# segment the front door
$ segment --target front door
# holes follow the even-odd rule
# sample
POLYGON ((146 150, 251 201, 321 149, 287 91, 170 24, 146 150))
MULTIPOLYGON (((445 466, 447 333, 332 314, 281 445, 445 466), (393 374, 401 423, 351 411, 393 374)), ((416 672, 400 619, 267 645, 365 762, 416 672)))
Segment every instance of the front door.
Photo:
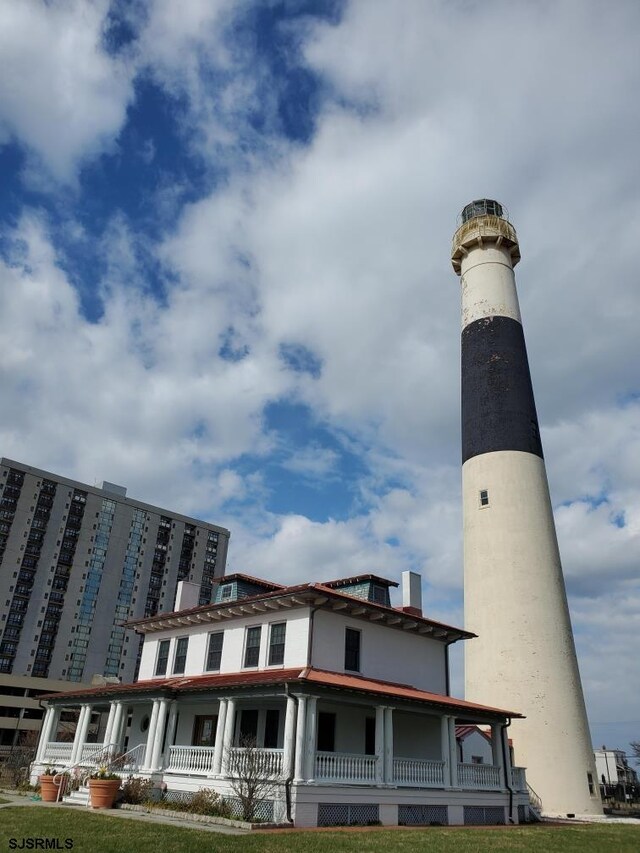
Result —
POLYGON ((192 741, 192 745, 197 746, 214 746, 215 742, 217 723, 217 715, 196 715, 194 719, 194 725, 192 741))

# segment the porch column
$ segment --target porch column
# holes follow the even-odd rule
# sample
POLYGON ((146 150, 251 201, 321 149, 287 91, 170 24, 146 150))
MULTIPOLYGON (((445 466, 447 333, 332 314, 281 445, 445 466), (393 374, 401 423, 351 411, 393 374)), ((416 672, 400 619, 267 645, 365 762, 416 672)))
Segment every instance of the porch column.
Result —
POLYGON ((295 759, 294 782, 300 782, 304 780, 305 764, 305 748, 306 708, 307 697, 301 695, 297 697, 298 705, 298 711, 296 721, 295 750, 295 759))
POLYGON ((491 726, 492 765, 499 767, 499 776, 502 787, 506 787, 507 782, 511 783, 506 777, 503 757, 502 740, 502 729, 500 724, 493 722, 491 726))
POLYGON ((79 763, 82 759, 82 754, 86 739, 91 716, 92 705, 82 705, 75 734, 70 762, 71 766, 79 763))
POLYGON ((228 771, 230 756, 230 751, 233 746, 233 739, 235 726, 236 700, 232 698, 228 698, 227 704, 222 753, 221 775, 226 776, 228 771))
POLYGON ((375 780, 377 784, 381 784, 385 779, 384 767, 385 763, 384 746, 385 739, 384 736, 385 706, 376 706, 375 727, 375 753, 376 757, 375 774, 375 780))
POLYGON ((385 783, 392 784, 394 780, 394 765, 393 722, 393 708, 387 706, 384 710, 384 774, 383 778, 385 783))
POLYGON ((113 723, 110 738, 114 746, 115 752, 119 752, 121 748, 123 721, 123 714, 124 710, 122 701, 117 701, 115 704, 115 709, 113 723))
POLYGON ((148 731, 144 762, 144 769, 151 770, 151 765, 154 741, 157 721, 159 708, 159 700, 153 700, 152 712, 148 731))
POLYGON ((176 734, 178 715, 178 708, 176 700, 172 700, 169 705, 169 713, 168 717, 166 738, 164 758, 164 762, 165 766, 169 766, 170 756, 170 748, 174 743, 176 734))
POLYGON ((168 698, 161 698, 158 704, 158 711, 154 736, 154 741, 152 750, 151 765, 151 770, 156 770, 160 769, 162 765, 161 761, 161 757, 164 734, 166 720, 169 702, 168 698))
POLYGON ((218 715, 214 749, 214 754, 212 771, 212 775, 220 777, 221 773, 223 754, 223 742, 225 734, 225 726, 228 700, 225 698, 219 700, 218 715))
POLYGON ((116 709, 116 703, 110 701, 109 712, 103 738, 103 745, 105 749, 110 746, 116 709))
POLYGON ((287 695, 283 745, 283 766, 282 771, 285 779, 290 779, 293 775, 294 751, 294 747, 296 720, 296 702, 293 696, 287 695))
POLYGON ((317 696, 308 696, 306 728, 306 770, 305 775, 307 780, 311 782, 314 781, 315 773, 315 760, 317 732, 317 696))
POLYGON ((458 771, 458 762, 457 745, 455 733, 455 717, 451 716, 448 718, 449 740, 450 770, 450 782, 452 788, 459 788, 458 771))
POLYGON ((441 716, 441 753, 443 764, 443 784, 445 788, 451 787, 451 750, 449 740, 449 716, 441 716))
POLYGON ((504 745, 504 755, 506 758, 503 769, 504 773, 505 786, 512 787, 512 765, 509 744, 508 730, 499 725, 499 737, 504 745))
POLYGON ((41 762, 44 758, 46 754, 46 747, 51 738, 55 721, 57 726, 57 718, 61 712, 50 704, 47 708, 41 731, 36 758, 36 762, 41 762))

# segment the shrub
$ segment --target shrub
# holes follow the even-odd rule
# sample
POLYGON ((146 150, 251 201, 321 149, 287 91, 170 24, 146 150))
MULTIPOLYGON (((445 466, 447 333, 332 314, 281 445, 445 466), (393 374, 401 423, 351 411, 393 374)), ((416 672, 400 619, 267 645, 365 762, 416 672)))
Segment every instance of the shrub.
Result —
POLYGON ((202 788, 194 794, 189 803, 187 809, 190 813, 197 814, 229 818, 231 815, 231 808, 219 794, 212 789, 202 788))
POLYGON ((123 783, 122 790, 121 802, 131 804, 140 804, 149 801, 153 799, 152 793, 154 786, 152 781, 138 777, 130 777, 123 783))

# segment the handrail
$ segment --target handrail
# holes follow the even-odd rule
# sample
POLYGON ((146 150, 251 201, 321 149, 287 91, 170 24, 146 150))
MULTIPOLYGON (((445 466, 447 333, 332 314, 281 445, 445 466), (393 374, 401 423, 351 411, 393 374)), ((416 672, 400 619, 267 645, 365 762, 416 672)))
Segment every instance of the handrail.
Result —
MULTIPOLYGON (((87 759, 82 759, 73 765, 67 767, 63 770, 56 773, 53 778, 53 784, 57 786, 58 790, 55 802, 59 802, 63 788, 63 781, 62 777, 67 776, 71 779, 72 772, 76 771, 87 764, 87 759)), ((91 756, 92 764, 96 758, 104 756, 108 758, 117 745, 115 744, 104 745, 91 756)), ((81 784, 84 784, 91 771, 90 771, 83 777, 80 773, 81 784)), ((98 766, 101 766, 101 762, 97 761, 98 766)))
POLYGON ((540 814, 542 813, 543 805, 541 798, 527 781, 527 787, 530 805, 537 810, 540 814))

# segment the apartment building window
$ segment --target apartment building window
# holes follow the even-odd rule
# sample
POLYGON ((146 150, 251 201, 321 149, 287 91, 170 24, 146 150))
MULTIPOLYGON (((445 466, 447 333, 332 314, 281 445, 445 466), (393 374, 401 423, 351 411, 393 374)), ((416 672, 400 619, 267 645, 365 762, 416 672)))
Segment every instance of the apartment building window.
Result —
POLYGON ((258 666, 259 660, 260 643, 261 637, 261 626, 247 628, 245 648, 244 667, 254 667, 258 666))
POLYGON ((345 634, 345 670, 360 672, 360 644, 361 636, 360 631, 346 627, 345 634))
POLYGON ((156 676, 166 675, 169 654, 170 640, 162 640, 159 644, 155 672, 156 676))
POLYGON ((276 623, 271 625, 270 632, 269 648, 268 665, 280 665, 284 663, 285 638, 286 628, 286 623, 276 623))
POLYGON ((172 673, 175 674, 180 674, 184 673, 186 665, 187 652, 189 637, 182 637, 177 640, 172 673))
POLYGON ((223 644, 224 632, 217 632, 209 635, 209 641, 206 666, 206 670, 218 670, 220 669, 223 644))

